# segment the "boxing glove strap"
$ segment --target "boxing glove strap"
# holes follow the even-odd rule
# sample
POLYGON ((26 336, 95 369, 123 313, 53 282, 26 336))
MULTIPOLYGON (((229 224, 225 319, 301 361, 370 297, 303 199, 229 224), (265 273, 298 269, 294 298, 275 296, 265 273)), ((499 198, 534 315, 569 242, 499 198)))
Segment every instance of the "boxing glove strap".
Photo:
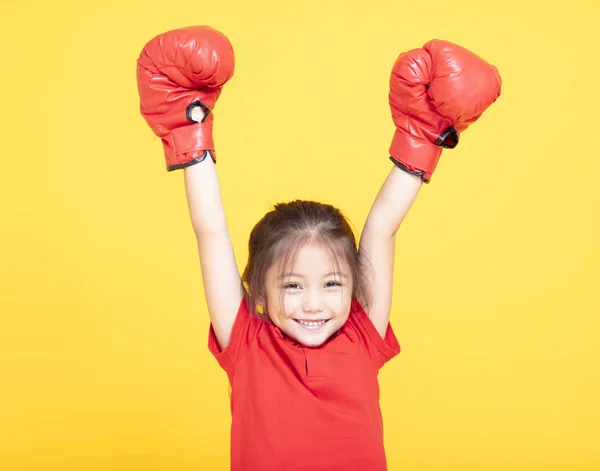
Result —
POLYGON ((211 157, 215 162, 214 145, 212 134, 212 120, 205 120, 204 122, 173 129, 165 139, 166 160, 168 169, 177 169, 198 163, 206 158, 206 151, 210 151, 211 157))

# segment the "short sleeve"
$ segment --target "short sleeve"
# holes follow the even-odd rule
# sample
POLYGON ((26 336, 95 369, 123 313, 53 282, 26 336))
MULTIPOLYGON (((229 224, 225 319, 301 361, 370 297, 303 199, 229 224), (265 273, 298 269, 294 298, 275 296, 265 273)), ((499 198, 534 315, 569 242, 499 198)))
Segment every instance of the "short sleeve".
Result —
POLYGON ((210 325, 208 343, 209 350, 216 359, 219 364, 226 372, 231 383, 237 362, 247 351, 252 343, 256 340, 259 331, 263 323, 257 316, 250 313, 247 307, 245 298, 243 298, 240 304, 233 327, 229 345, 225 349, 221 349, 212 325, 210 325))
POLYGON ((401 349, 392 327, 388 322, 386 333, 383 339, 358 301, 354 300, 352 306, 349 320, 357 331, 362 339, 364 339, 365 347, 367 351, 373 359, 377 368, 381 368, 385 363, 400 353, 401 349))

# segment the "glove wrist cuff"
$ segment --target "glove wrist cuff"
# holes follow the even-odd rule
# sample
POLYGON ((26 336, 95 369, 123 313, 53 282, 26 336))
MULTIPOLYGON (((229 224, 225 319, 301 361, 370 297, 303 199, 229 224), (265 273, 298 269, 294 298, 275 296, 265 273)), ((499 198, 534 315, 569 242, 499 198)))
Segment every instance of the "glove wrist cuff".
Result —
POLYGON ((421 177, 424 181, 428 182, 431 175, 435 170, 443 149, 430 142, 415 137, 406 132, 400 130, 396 130, 389 150, 391 158, 396 162, 401 164, 406 168, 413 170, 417 169, 423 172, 421 177))
POLYGON ((173 170, 186 167, 200 162, 204 160, 208 153, 216 163, 212 133, 212 120, 207 120, 201 123, 193 124, 173 129, 163 140, 166 161, 168 170, 173 170))

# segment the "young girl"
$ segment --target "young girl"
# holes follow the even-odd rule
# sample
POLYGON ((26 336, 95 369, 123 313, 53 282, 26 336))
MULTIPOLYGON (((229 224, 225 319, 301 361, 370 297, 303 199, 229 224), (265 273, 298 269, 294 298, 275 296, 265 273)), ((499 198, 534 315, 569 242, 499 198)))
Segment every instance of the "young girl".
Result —
POLYGON ((186 190, 192 223, 197 239, 210 321, 209 348, 229 377, 232 390, 231 470, 306 470, 361 470, 378 471, 386 469, 377 375, 380 368, 401 350, 389 322, 392 293, 395 235, 424 182, 430 181, 443 147, 455 147, 459 136, 500 94, 500 78, 495 68, 474 54, 452 43, 434 40, 423 47, 400 55, 394 66, 390 83, 390 104, 396 129, 390 150, 393 167, 376 198, 366 222, 358 246, 350 226, 338 209, 326 204, 300 200, 277 205, 251 230, 248 262, 242 276, 238 272, 221 200, 212 135, 213 109, 224 83, 234 74, 234 52, 226 37, 213 29, 201 26, 169 31, 149 41, 138 58, 138 81, 142 115, 163 143, 168 170, 184 169, 186 190))

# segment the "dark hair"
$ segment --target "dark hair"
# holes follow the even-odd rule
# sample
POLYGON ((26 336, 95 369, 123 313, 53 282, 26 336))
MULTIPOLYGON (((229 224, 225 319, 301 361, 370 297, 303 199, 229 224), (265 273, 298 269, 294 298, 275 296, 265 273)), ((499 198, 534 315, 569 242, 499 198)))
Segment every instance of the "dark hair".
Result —
POLYGON ((278 204, 257 223, 250 233, 248 261, 242 276, 242 280, 245 286, 245 297, 249 309, 262 317, 267 317, 264 313, 257 310, 257 299, 266 299, 266 272, 277 261, 282 260, 282 271, 294 263, 299 249, 307 243, 319 245, 326 249, 335 267, 339 269, 339 256, 347 262, 350 272, 353 289, 352 296, 357 298, 367 311, 370 303, 370 290, 366 283, 365 268, 358 256, 358 249, 355 236, 349 223, 339 210, 333 206, 312 201, 296 200, 291 202, 278 204))

